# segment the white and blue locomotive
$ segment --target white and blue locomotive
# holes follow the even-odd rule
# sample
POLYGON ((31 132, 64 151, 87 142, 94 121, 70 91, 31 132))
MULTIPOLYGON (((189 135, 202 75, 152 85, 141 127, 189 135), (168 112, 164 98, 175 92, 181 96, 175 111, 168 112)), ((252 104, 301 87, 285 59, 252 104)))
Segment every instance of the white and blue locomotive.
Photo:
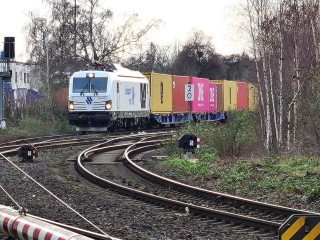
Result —
POLYGON ((69 83, 69 123, 76 126, 76 131, 104 131, 116 128, 128 128, 142 126, 146 126, 149 120, 150 110, 150 89, 149 82, 144 75, 139 72, 127 69, 118 64, 108 65, 96 63, 90 66, 87 70, 76 72, 71 76, 69 83))

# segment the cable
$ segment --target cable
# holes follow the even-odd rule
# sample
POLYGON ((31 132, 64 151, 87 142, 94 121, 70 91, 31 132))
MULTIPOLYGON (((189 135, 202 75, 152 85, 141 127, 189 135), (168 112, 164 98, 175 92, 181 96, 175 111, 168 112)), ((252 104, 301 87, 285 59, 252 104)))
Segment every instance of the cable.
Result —
POLYGON ((0 187, 4 192, 16 205, 19 209, 22 209, 22 207, 15 201, 13 197, 11 197, 11 195, 3 188, 1 184, 0 183, 0 187))
POLYGON ((54 194, 47 189, 42 185, 39 183, 29 175, 16 165, 1 153, 0 152, 0 156, 1 156, 7 161, 21 172, 35 183, 48 193, 65 206, 69 209, 75 213, 80 217, 91 225, 102 233, 106 235, 107 237, 111 238, 111 236, 106 233, 97 226, 95 225, 90 221, 83 216, 82 215, 60 199, 54 194))

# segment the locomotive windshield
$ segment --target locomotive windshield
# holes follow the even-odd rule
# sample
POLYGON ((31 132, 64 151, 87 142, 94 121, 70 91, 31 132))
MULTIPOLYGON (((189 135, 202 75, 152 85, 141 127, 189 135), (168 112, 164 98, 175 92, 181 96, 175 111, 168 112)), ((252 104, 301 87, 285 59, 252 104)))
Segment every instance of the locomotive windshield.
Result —
POLYGON ((91 81, 91 92, 106 92, 107 86, 107 79, 105 78, 92 78, 91 81))
POLYGON ((99 93, 106 92, 107 88, 107 78, 74 78, 73 81, 73 92, 76 93, 88 93, 90 92, 95 93, 99 93))

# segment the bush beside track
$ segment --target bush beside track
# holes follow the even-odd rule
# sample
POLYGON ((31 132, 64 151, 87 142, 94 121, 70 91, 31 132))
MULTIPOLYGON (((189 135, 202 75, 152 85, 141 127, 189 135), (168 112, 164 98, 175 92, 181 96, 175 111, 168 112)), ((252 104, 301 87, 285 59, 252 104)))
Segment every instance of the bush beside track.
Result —
POLYGON ((318 212, 320 211, 320 190, 319 186, 320 172, 320 157, 300 156, 261 156, 260 148, 257 145, 257 137, 255 129, 255 121, 250 112, 243 111, 230 113, 228 123, 224 124, 213 124, 207 123, 187 124, 180 129, 177 134, 173 135, 170 142, 166 145, 163 154, 171 156, 162 161, 155 161, 153 166, 155 170, 172 178, 178 179, 210 189, 229 193, 271 203, 283 205, 290 207, 305 208, 318 212), (194 134, 201 139, 200 148, 195 150, 199 160, 199 164, 193 164, 181 159, 180 156, 181 151, 178 147, 177 141, 180 136, 187 133, 194 134), (253 149, 250 152, 245 149, 253 149))
POLYGON ((64 134, 74 132, 74 127, 70 126, 66 117, 60 116, 56 116, 48 119, 41 118, 29 117, 25 118, 14 123, 8 121, 5 129, 0 129, 0 142, 7 142, 11 140, 37 136, 41 136, 53 134, 64 134))

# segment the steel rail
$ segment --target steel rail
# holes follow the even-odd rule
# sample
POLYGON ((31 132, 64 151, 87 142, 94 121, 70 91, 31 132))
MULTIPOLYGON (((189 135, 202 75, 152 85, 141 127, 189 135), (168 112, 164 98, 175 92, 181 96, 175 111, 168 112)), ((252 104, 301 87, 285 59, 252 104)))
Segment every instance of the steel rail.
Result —
POLYGON ((289 217, 293 214, 316 214, 318 213, 308 211, 291 208, 272 204, 265 203, 257 201, 235 196, 223 193, 213 191, 189 185, 158 175, 143 168, 138 165, 130 159, 130 155, 140 152, 144 150, 145 146, 138 148, 138 146, 143 145, 138 142, 129 147, 124 154, 126 163, 131 169, 140 175, 150 180, 155 181, 162 184, 162 185, 169 186, 178 190, 183 190, 192 193, 197 196, 201 195, 207 198, 219 198, 220 202, 224 198, 228 203, 230 200, 234 201, 238 201, 239 203, 244 202, 251 205, 252 207, 261 209, 261 210, 273 212, 277 211, 278 215, 279 214, 285 215, 289 217))
MULTIPOLYGON (((281 224, 279 223, 256 218, 232 213, 196 205, 175 200, 145 192, 125 186, 121 185, 109 180, 103 178, 93 173, 87 169, 85 167, 82 163, 82 156, 88 151, 94 151, 94 148, 92 148, 84 151, 79 155, 76 163, 77 169, 79 173, 89 180, 98 185, 102 187, 111 189, 123 194, 148 202, 182 211, 189 208, 189 212, 195 215, 204 216, 208 217, 215 220, 219 222, 230 223, 236 225, 240 225, 244 228, 252 227, 255 229, 262 229, 268 232, 272 232, 276 234, 281 224)), ((137 145, 148 144, 145 148, 154 148, 155 143, 160 141, 158 140, 151 141, 135 143, 126 149, 124 155, 126 159, 127 159, 132 150, 132 147, 137 145)), ((123 148, 126 144, 125 145, 121 144, 118 148, 123 148)), ((115 145, 111 148, 114 149, 115 145)), ((107 151, 107 148, 103 149, 107 151)))

